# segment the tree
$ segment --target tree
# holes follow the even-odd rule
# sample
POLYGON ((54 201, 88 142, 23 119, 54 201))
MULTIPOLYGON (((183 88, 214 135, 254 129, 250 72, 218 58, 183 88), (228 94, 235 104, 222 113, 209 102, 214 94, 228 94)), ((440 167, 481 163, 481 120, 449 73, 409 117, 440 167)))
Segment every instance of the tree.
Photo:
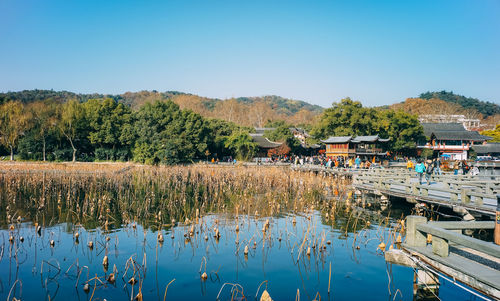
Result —
POLYGON ((415 148, 418 142, 425 140, 423 128, 419 122, 416 115, 412 115, 402 111, 384 110, 379 112, 378 120, 377 123, 379 127, 379 133, 381 137, 391 139, 387 145, 388 149, 396 151, 401 151, 415 148))
POLYGON ((47 138, 50 134, 56 127, 58 118, 59 118, 58 114, 57 103, 49 99, 49 100, 33 102, 28 107, 32 117, 32 127, 35 132, 36 138, 42 142, 42 157, 43 161, 46 161, 47 138))
MULTIPOLYGON (((264 134, 265 137, 272 141, 281 142, 287 145, 288 149, 288 152, 291 151, 295 153, 298 151, 301 146, 300 140, 296 139, 293 134, 290 130, 291 125, 288 124, 283 121, 277 121, 272 123, 267 124, 277 127, 273 130, 267 131, 264 134)), ((279 150, 282 152, 284 150, 279 150)))
MULTIPOLYGON (((99 159, 116 159, 118 151, 123 152, 124 148, 133 143, 133 135, 131 135, 131 129, 132 114, 130 108, 109 98, 103 100, 95 99, 91 99, 83 104, 90 129, 88 138, 93 146, 98 148, 95 155, 99 159)), ((124 151, 128 154, 128 149, 124 151)))
POLYGON ((274 119, 275 115, 272 109, 269 105, 262 101, 259 101, 254 103, 253 104, 249 109, 248 114, 250 121, 255 127, 263 127, 265 123, 269 120, 274 119))
POLYGON ((280 156, 287 155, 290 153, 291 149, 286 143, 282 143, 279 147, 271 149, 268 150, 268 156, 270 157, 274 155, 275 156, 280 156))
POLYGON ((76 160, 76 151, 77 153, 76 143, 82 136, 85 137, 88 131, 85 119, 85 113, 84 109, 81 104, 74 100, 70 100, 62 105, 61 112, 61 118, 58 125, 60 131, 62 135, 66 137, 71 146, 73 152, 72 155, 72 161, 75 162, 76 160))
POLYGON ((489 142, 500 142, 500 124, 497 124, 494 130, 488 130, 480 132, 481 136, 482 135, 488 136, 493 138, 494 139, 489 142))
POLYGON ((238 160, 247 160, 255 155, 258 147, 251 137, 247 132, 242 131, 240 132, 236 132, 231 135, 227 139, 225 143, 225 147, 231 149, 235 154, 238 160))
POLYGON ((210 153, 216 156, 220 157, 225 156, 234 155, 233 151, 225 147, 225 143, 229 136, 236 132, 244 131, 249 131, 250 128, 247 129, 237 125, 237 124, 220 119, 211 118, 204 121, 207 128, 209 137, 207 146, 210 153))
POLYGON ((19 139, 27 128, 28 126, 28 121, 30 118, 28 113, 24 111, 24 107, 21 103, 12 101, 8 101, 0 106, 0 140, 1 144, 10 149, 10 161, 14 160, 14 150, 16 147, 19 139))
POLYGON ((161 163, 172 164, 190 161, 194 159, 203 157, 207 149, 208 131, 201 116, 189 110, 180 110, 178 105, 171 101, 158 101, 152 104, 148 103, 141 107, 135 115, 135 122, 134 126, 136 139, 133 151, 135 161, 150 163, 161 163))
POLYGON ((314 137, 323 139, 329 136, 366 135, 375 134, 377 131, 377 110, 370 108, 363 108, 360 102, 351 100, 350 98, 345 98, 340 101, 340 103, 333 103, 332 107, 325 110, 319 118, 319 122, 314 126, 311 132, 314 137))

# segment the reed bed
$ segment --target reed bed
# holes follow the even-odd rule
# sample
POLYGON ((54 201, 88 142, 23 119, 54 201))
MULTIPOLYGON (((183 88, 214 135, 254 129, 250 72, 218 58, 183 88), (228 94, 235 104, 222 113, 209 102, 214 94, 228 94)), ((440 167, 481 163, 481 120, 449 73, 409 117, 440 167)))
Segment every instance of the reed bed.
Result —
MULTIPOLYGON (((210 212, 226 212, 234 214, 246 214, 270 216, 286 211, 299 211, 309 205, 318 204, 325 199, 325 191, 332 190, 331 183, 319 176, 311 174, 306 175, 283 168, 238 167, 234 168, 202 166, 193 165, 189 166, 161 167, 122 165, 98 165, 93 173, 87 164, 79 165, 54 164, 42 165, 42 169, 33 169, 32 163, 24 166, 17 166, 15 171, 0 173, 0 194, 6 213, 0 219, 0 223, 4 226, 20 219, 32 221, 43 226, 64 222, 69 222, 94 228, 98 226, 105 228, 117 227, 135 221, 147 226, 161 228, 170 226, 175 222, 190 220, 210 212)), ((335 192, 342 188, 341 183, 336 183, 335 192)))
MULTIPOLYGON (((373 240, 379 245, 377 252, 396 246, 404 239, 402 217, 394 219, 374 209, 376 205, 354 195, 348 179, 334 178, 319 174, 294 171, 288 168, 271 168, 236 166, 228 167, 208 165, 168 166, 147 166, 128 164, 39 164, 26 163, 12 166, 0 165, 0 207, 4 213, 0 215, 0 226, 8 228, 12 241, 9 246, 5 239, 0 251, 9 250, 8 257, 19 265, 25 260, 20 233, 21 225, 30 227, 30 236, 25 237, 30 243, 39 241, 43 248, 53 248, 60 244, 60 234, 44 231, 49 226, 66 223, 76 246, 80 241, 86 246, 83 250, 102 261, 104 274, 93 271, 86 265, 80 265, 78 259, 62 267, 57 258, 41 262, 41 273, 48 284, 62 274, 75 280, 75 287, 83 286, 83 290, 92 298, 97 289, 116 283, 120 280, 131 299, 141 300, 149 261, 159 265, 158 253, 168 238, 172 239, 171 248, 176 258, 189 249, 193 251, 203 245, 208 252, 201 257, 198 274, 201 282, 220 282, 220 266, 211 266, 208 246, 216 249, 220 240, 234 236, 234 254, 243 265, 260 250, 264 259, 277 244, 288 249, 291 264, 307 272, 313 268, 329 271, 325 279, 330 294, 332 268, 331 255, 333 251, 331 234, 320 228, 319 223, 338 230, 339 238, 350 242, 344 246, 351 249, 354 259, 360 247, 365 247, 373 240), (111 270, 108 260, 114 246, 116 253, 119 248, 118 236, 113 237, 114 229, 121 229, 139 239, 141 229, 145 230, 142 241, 143 253, 132 254, 125 262, 114 263, 111 270), (152 247, 146 230, 156 233, 152 247), (155 250, 153 258, 146 256, 148 246, 155 250), (276 224, 279 219, 285 220, 285 226, 276 224)), ((227 294, 226 299, 247 298, 243 285, 236 283, 221 283, 218 297, 227 294)), ((301 293, 297 288, 297 298, 320 299, 320 292, 309 293, 304 289, 301 293)), ((175 288, 174 279, 162 285, 161 297, 167 298, 167 292, 175 288)), ((19 293, 22 282, 19 278, 11 290, 19 293)))

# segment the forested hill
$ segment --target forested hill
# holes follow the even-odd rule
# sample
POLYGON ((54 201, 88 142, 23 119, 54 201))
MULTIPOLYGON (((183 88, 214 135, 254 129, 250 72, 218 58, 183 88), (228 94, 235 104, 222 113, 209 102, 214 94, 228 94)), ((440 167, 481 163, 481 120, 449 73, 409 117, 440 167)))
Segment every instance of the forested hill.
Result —
POLYGON ((457 104, 466 109, 472 109, 476 110, 480 113, 485 117, 500 114, 500 105, 496 104, 492 102, 482 101, 478 99, 455 94, 451 90, 450 92, 444 91, 437 92, 427 92, 420 94, 420 99, 439 99, 451 103, 457 104))
POLYGON ((285 120, 294 124, 310 124, 314 118, 323 111, 322 107, 298 100, 289 99, 278 96, 244 97, 222 100, 222 99, 202 97, 197 95, 174 91, 159 92, 155 90, 151 91, 129 92, 117 95, 105 94, 81 94, 65 91, 41 90, 25 90, 17 92, 0 93, 0 104, 10 100, 19 101, 26 103, 51 99, 62 103, 72 99, 82 102, 92 99, 110 98, 127 105, 136 110, 146 103, 158 100, 171 100, 178 104, 182 109, 190 109, 206 117, 220 118, 246 126, 255 126, 262 127, 266 122, 274 120, 285 120))
POLYGON ((298 100, 294 100, 274 95, 258 97, 241 97, 237 98, 237 101, 242 103, 249 104, 262 101, 270 105, 280 113, 289 115, 294 114, 298 112, 303 109, 313 112, 320 113, 325 109, 320 106, 311 104, 303 101, 298 100))

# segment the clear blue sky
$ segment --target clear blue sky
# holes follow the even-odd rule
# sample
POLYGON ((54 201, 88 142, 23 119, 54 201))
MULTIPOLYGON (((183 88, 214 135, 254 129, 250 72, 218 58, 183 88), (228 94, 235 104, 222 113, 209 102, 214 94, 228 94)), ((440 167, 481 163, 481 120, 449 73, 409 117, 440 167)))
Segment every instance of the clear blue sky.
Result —
POLYGON ((143 90, 176 90, 210 97, 257 96, 272 94, 303 100, 326 107, 346 96, 359 100, 368 106, 394 103, 430 90, 451 90, 460 94, 500 103, 500 0, 360 1, 353 0, 337 1, 275 1, 265 0, 240 1, 184 0, 172 1, 32 0, 0 0, 0 92, 39 88, 80 92, 118 93, 143 90))

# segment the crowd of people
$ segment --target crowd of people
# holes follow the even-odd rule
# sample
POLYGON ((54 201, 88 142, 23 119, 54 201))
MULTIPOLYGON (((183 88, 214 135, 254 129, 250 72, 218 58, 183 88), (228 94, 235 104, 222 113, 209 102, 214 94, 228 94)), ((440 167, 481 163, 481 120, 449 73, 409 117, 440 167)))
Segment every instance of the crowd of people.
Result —
POLYGON ((347 158, 342 156, 330 157, 326 157, 324 154, 319 156, 295 156, 291 157, 290 163, 297 165, 302 165, 307 164, 318 165, 323 166, 329 168, 345 168, 362 169, 366 169, 377 166, 380 166, 380 162, 376 162, 374 159, 370 160, 366 158, 360 158, 360 156, 352 157, 347 158))
MULTIPOLYGON (((421 185, 424 175, 428 185, 430 185, 430 181, 432 174, 441 175, 443 171, 442 170, 442 163, 440 158, 435 158, 431 160, 421 160, 416 163, 409 159, 408 158, 406 166, 409 171, 415 170, 419 178, 419 182, 421 185)), ((464 175, 468 174, 473 175, 479 174, 479 170, 477 166, 471 166, 464 160, 454 160, 452 168, 453 166, 454 175, 458 175, 460 173, 464 175)))

